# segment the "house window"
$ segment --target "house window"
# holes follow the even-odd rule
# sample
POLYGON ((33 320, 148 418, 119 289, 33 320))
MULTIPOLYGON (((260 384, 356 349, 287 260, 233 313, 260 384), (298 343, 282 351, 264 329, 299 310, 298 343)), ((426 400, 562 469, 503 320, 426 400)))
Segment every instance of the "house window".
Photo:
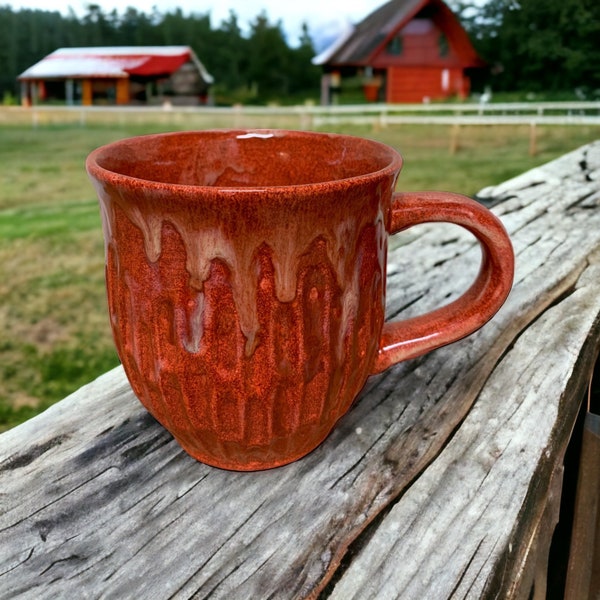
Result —
POLYGON ((391 55, 398 56, 402 54, 403 48, 403 41, 401 35, 397 35, 388 43, 387 48, 387 53, 391 55))
POLYGON ((438 41, 439 53, 440 57, 444 57, 448 56, 449 52, 449 45, 447 37, 442 33, 439 37, 438 41))

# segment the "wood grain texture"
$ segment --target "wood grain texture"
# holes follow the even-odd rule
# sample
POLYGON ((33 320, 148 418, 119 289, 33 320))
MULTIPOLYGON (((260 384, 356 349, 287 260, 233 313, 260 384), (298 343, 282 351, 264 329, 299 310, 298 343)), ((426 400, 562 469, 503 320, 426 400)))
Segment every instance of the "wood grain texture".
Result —
MULTIPOLYGON (((208 467, 189 458, 136 401, 120 368, 114 369, 34 419, 0 436, 0 598, 308 598, 449 598, 508 597, 527 587, 535 569, 528 569, 556 469, 561 460, 600 340, 600 143, 592 144, 483 193, 510 232, 517 256, 516 283, 507 303, 490 323, 471 337, 370 378, 357 403, 318 450, 299 462, 264 473, 232 473, 208 467)), ((478 272, 479 251, 470 235, 454 227, 426 225, 397 236, 389 256, 388 317, 401 318, 424 312, 459 295, 478 272)))

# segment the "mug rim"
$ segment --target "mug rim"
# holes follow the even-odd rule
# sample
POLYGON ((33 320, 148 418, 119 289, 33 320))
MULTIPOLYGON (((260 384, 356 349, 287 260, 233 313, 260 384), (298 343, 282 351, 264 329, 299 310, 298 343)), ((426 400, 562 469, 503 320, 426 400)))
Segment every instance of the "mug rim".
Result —
POLYGON ((283 193, 293 190, 316 188, 317 189, 345 187, 384 177, 391 174, 400 172, 403 164, 403 158, 397 150, 389 145, 379 141, 364 137, 339 133, 271 128, 214 128, 210 129, 186 130, 154 133, 126 137, 103 145, 90 152, 86 159, 86 168, 88 175, 98 180, 116 185, 165 191, 169 190, 184 193, 236 194, 264 192, 283 193), (321 181, 280 185, 257 185, 251 186, 233 185, 229 186, 186 184, 168 182, 132 176, 101 166, 100 160, 104 155, 117 147, 138 142, 148 143, 155 139, 164 139, 170 137, 205 136, 226 134, 262 137, 274 135, 287 135, 299 138, 312 138, 317 139, 325 137, 370 145, 389 152, 389 162, 381 168, 364 173, 341 178, 334 178, 321 181))

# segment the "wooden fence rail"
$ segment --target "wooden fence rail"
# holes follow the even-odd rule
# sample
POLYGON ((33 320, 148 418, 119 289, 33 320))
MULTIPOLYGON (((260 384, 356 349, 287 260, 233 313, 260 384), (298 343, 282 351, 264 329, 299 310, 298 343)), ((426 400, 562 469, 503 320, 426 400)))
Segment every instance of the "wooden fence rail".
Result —
MULTIPOLYGON (((579 419, 600 348, 600 140, 501 184, 481 191, 512 237, 516 258, 515 285, 505 305, 483 329, 456 344, 404 363, 370 379, 354 407, 319 448, 299 462, 261 473, 233 473, 201 465, 188 456, 137 402, 120 366, 26 423, 0 435, 0 599, 16 600, 71 598, 166 599, 397 600, 464 598, 517 600, 546 598, 546 587, 567 600, 599 597, 599 528, 596 472, 586 456, 596 456, 597 441, 585 446, 581 465, 564 461, 573 431, 581 431, 579 419), (559 509, 571 468, 580 481, 574 531, 590 535, 573 536, 572 552, 561 561, 569 564, 569 576, 557 582, 558 565, 550 560, 554 525, 565 520, 559 509)), ((446 302, 467 288, 480 264, 480 249, 470 234, 430 224, 404 234, 404 243, 388 253, 388 315, 406 319, 446 302)), ((557 546, 569 549, 569 534, 557 546)))

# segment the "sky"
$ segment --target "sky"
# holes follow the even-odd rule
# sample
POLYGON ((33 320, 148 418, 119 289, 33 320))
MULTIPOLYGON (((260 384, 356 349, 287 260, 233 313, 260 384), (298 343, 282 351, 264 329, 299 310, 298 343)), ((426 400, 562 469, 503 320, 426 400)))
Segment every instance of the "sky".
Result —
POLYGON ((106 13, 116 9, 121 14, 126 6, 131 6, 145 13, 150 13, 154 5, 161 13, 181 8, 184 13, 193 12, 203 14, 210 13, 212 26, 216 27, 229 16, 229 10, 235 11, 242 29, 264 10, 271 22, 281 21, 289 43, 295 45, 301 30, 301 22, 306 21, 313 37, 331 37, 336 32, 343 32, 348 25, 360 21, 375 9, 384 4, 386 0, 177 0, 145 0, 68 0, 57 5, 49 0, 0 0, 0 4, 10 6, 15 10, 26 8, 49 10, 58 10, 66 14, 70 6, 79 15, 83 15, 87 4, 99 4, 106 13))

